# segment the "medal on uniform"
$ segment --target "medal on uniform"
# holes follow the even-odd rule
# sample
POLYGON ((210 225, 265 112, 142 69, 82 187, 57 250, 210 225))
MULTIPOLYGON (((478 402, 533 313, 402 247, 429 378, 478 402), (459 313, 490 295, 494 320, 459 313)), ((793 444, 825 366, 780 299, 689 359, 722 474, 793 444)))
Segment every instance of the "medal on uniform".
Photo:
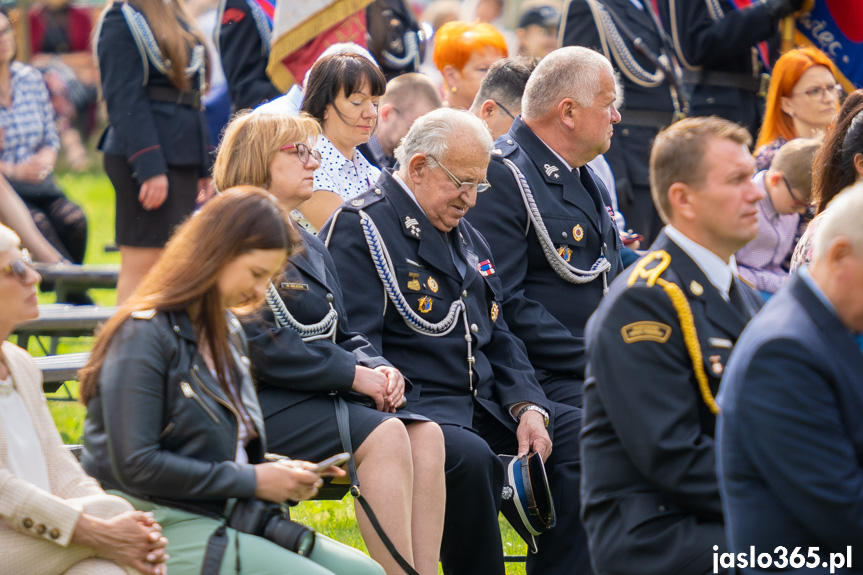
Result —
POLYGON ((708 358, 708 360, 711 364, 712 371, 715 375, 720 376, 723 372, 723 366, 720 361, 722 356, 717 355, 713 355, 708 358))
POLYGON ((579 242, 583 239, 584 235, 584 231, 580 224, 576 224, 572 230, 572 236, 575 241, 579 242))
POLYGON ((492 322, 496 322, 497 317, 498 319, 499 311, 499 307, 497 302, 493 302, 490 312, 490 317, 492 321, 492 322))
POLYGON ((492 264, 489 260, 485 260, 478 263, 477 266, 478 270, 482 276, 486 276, 494 275, 495 271, 492 264))
POLYGON ((437 281, 432 277, 428 277, 427 284, 428 288, 434 293, 438 293, 439 287, 437 281))
POLYGON ((407 287, 409 290, 418 291, 420 290, 419 274, 414 272, 409 272, 408 274, 411 279, 407 283, 407 287))
POLYGON ((565 245, 557 249, 559 255, 565 262, 569 263, 572 253, 572 249, 565 245))
POLYGON ((433 300, 428 296, 424 296, 419 299, 418 304, 418 308, 420 312, 424 314, 428 313, 432 310, 433 300))

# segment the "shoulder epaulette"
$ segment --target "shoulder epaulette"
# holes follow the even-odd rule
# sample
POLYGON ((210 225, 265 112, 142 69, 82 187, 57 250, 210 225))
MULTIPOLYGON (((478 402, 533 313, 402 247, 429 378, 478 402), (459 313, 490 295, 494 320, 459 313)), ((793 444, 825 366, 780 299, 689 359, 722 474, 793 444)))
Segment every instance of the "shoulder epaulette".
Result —
POLYGON ((383 190, 377 186, 374 187, 354 198, 345 202, 342 206, 342 210, 346 211, 355 212, 366 208, 382 199, 384 194, 383 190))
POLYGON ((649 253, 640 259, 635 266, 628 279, 627 285, 632 286, 640 280, 644 280, 645 285, 649 287, 653 287, 663 272, 667 269, 671 262, 671 256, 665 250, 658 250, 649 253))
POLYGON ((141 310, 135 311, 130 314, 132 318, 137 319, 150 320, 154 317, 156 313, 156 309, 150 309, 146 310, 141 310))

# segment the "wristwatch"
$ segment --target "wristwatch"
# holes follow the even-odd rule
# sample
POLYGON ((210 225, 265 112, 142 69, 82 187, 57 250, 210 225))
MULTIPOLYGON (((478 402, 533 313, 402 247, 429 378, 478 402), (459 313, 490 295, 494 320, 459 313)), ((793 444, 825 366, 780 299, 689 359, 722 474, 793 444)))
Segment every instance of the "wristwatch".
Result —
POLYGON ((549 414, 546 410, 539 406, 534 404, 530 404, 521 408, 516 415, 516 420, 520 422, 521 418, 526 412, 531 411, 535 411, 539 413, 543 416, 545 428, 549 426, 549 414))

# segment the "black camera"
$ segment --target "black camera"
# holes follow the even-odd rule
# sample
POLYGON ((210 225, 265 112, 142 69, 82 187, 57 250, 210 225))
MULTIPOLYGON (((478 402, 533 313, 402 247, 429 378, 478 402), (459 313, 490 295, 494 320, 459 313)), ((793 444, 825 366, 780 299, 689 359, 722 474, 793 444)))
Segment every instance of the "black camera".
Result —
POLYGON ((240 532, 253 535, 260 536, 302 556, 307 557, 311 554, 315 543, 315 532, 301 524, 292 521, 284 513, 281 506, 255 498, 243 500, 238 500, 229 518, 228 526, 240 532))

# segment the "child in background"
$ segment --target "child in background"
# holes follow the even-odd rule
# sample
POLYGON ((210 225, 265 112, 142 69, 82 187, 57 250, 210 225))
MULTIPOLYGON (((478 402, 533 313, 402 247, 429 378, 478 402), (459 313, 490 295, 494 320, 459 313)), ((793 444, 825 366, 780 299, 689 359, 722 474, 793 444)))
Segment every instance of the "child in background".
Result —
POLYGON ((752 180, 764 193, 764 197, 758 204, 759 231, 757 237, 736 253, 739 276, 762 294, 766 300, 782 286, 789 277, 788 269, 782 265, 794 247, 794 240, 801 216, 811 207, 812 162, 821 144, 820 140, 799 138, 789 142, 778 151, 770 168, 756 174, 752 180))

